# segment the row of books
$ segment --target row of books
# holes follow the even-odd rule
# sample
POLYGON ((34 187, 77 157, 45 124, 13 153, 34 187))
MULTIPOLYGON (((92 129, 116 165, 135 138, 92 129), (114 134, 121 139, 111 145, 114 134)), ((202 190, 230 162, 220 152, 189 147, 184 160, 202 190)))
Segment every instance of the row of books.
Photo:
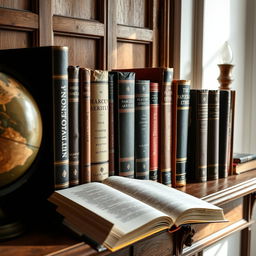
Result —
POLYGON ((68 70, 69 106, 69 175, 56 174, 56 188, 62 188, 92 181, 101 181, 109 176, 116 175, 141 179, 149 179, 173 186, 184 186, 188 180, 201 182, 227 176, 230 166, 230 158, 232 147, 232 91, 224 90, 190 89, 190 82, 185 80, 173 80, 173 68, 148 68, 119 70, 115 71, 92 70, 75 66, 69 66, 68 70))

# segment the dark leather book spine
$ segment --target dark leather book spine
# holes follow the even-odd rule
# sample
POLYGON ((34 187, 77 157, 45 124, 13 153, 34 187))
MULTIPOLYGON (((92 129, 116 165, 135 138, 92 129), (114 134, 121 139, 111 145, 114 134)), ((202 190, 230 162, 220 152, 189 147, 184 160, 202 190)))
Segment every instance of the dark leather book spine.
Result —
POLYGON ((167 185, 171 184, 171 85, 173 77, 173 70, 168 68, 164 70, 162 76, 162 81, 160 91, 160 135, 161 133, 160 140, 160 182, 163 184, 167 185))
POLYGON ((114 73, 110 72, 109 73, 108 79, 109 91, 109 176, 111 176, 115 175, 115 135, 114 137, 115 132, 114 113, 114 73))
POLYGON ((196 120, 197 124, 196 131, 196 162, 195 175, 196 181, 200 182, 204 182, 207 181, 207 141, 208 119, 208 90, 206 89, 202 89, 197 91, 197 102, 196 109, 197 107, 196 120))
POLYGON ((149 179, 149 146, 150 140, 149 136, 150 128, 150 115, 149 111, 150 105, 150 80, 136 80, 135 83, 135 177, 138 179, 149 179))
POLYGON ((190 113, 189 136, 188 164, 187 176, 189 181, 203 182, 207 180, 207 141, 208 119, 208 90, 204 89, 191 89, 190 96, 190 113))
POLYGON ((207 180, 214 180, 218 179, 219 175, 219 97, 219 90, 209 90, 208 107, 208 136, 207 157, 207 180))
POLYGON ((69 180, 70 186, 73 186, 79 184, 79 66, 68 66, 68 91, 69 103, 68 101, 69 107, 69 180))
POLYGON ((135 146, 134 147, 135 141, 134 137, 135 129, 135 117, 134 113, 135 109, 135 73, 131 72, 118 72, 117 90, 118 104, 118 117, 117 127, 118 161, 118 174, 121 176, 134 177, 135 172, 134 168, 135 146))
POLYGON ((229 135, 230 113, 231 95, 231 91, 229 90, 220 90, 220 101, 219 132, 219 176, 220 178, 227 177, 228 175, 229 155, 229 135))
POLYGON ((53 63, 53 109, 54 131, 54 157, 55 189, 60 189, 69 187, 69 148, 68 109, 68 47, 52 47, 53 63))
POLYGON ((101 181, 109 176, 109 145, 108 128, 109 130, 108 118, 108 71, 96 70, 91 72, 91 181, 101 181))
POLYGON ((91 119, 90 102, 91 98, 90 85, 90 80, 91 70, 84 68, 79 68, 79 78, 80 100, 80 183, 87 183, 91 181, 91 125, 91 119))
POLYGON ((175 172, 176 169, 175 180, 173 186, 180 187, 184 186, 186 183, 187 154, 188 127, 189 113, 190 91, 190 80, 174 80, 172 87, 173 98, 172 105, 173 114, 172 112, 172 122, 175 124, 175 119, 174 121, 176 115, 176 125, 171 129, 176 132, 175 136, 172 136, 172 140, 175 141, 176 139, 176 150, 176 154, 175 165, 171 172, 175 172), (176 110, 176 114, 175 116, 175 112, 176 110))
POLYGON ((160 99, 159 94, 159 83, 150 82, 150 87, 150 179, 154 181, 158 181, 159 160, 159 154, 158 150, 159 144, 159 100, 160 99))

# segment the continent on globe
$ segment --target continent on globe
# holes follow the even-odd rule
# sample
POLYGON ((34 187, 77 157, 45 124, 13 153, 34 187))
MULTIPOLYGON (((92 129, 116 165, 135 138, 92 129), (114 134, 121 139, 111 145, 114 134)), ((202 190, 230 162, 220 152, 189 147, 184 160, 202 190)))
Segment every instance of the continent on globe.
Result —
POLYGON ((42 122, 39 109, 35 101, 23 85, 9 75, 0 72, 0 188, 9 184, 20 178, 29 168, 37 156, 40 147, 42 136, 42 122))

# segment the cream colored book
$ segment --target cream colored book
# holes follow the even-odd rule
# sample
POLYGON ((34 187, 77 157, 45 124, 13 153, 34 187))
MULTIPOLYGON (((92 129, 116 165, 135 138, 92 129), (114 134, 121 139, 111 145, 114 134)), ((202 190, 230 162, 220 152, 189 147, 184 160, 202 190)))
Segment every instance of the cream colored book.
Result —
POLYGON ((220 222, 225 221, 223 211, 221 208, 185 193, 153 181, 132 179, 123 177, 113 176, 104 180, 103 183, 93 182, 66 189, 56 191, 50 196, 49 200, 57 206, 57 211, 65 217, 65 221, 76 231, 103 245, 112 251, 115 251, 146 237, 165 229, 169 229, 175 226, 192 223, 201 223, 220 222))

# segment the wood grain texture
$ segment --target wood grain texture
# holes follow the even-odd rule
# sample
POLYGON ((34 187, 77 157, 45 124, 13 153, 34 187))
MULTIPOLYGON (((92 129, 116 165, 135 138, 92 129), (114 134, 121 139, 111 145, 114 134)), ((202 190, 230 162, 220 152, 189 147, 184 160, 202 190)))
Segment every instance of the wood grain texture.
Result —
POLYGON ((72 37, 61 35, 55 35, 54 40, 54 44, 57 45, 64 46, 68 46, 69 48, 69 65, 78 65, 82 67, 92 68, 93 69, 98 68, 97 60, 98 58, 97 53, 98 55, 99 40, 98 40, 87 38, 72 37))
POLYGON ((10 8, 14 9, 25 10, 31 10, 31 1, 33 0, 0 0, 0 7, 10 8))
POLYGON ((89 35, 97 37, 101 37, 105 35, 105 31, 104 24, 97 22, 82 20, 66 17, 54 16, 53 19, 53 30, 56 32, 60 32, 72 34, 89 35))
POLYGON ((153 40, 153 31, 149 29, 145 29, 139 28, 130 27, 118 25, 117 28, 117 37, 119 38, 123 38, 133 40, 143 41, 152 42, 153 40))
POLYGON ((148 45, 124 42, 118 42, 117 47, 117 53, 118 57, 117 62, 117 68, 146 67, 147 65, 147 56, 148 48, 147 50, 148 45))
POLYGON ((17 31, 0 29, 0 48, 3 49, 18 48, 22 48, 31 47, 32 45, 32 33, 30 32, 21 32, 17 31))
POLYGON ((52 14, 53 16, 52 9, 52 1, 50 0, 39 0, 39 45, 42 46, 53 45, 53 33, 52 14))
POLYGON ((128 25, 126 26, 144 27, 148 27, 148 15, 147 11, 148 5, 148 1, 144 0, 118 0, 117 3, 117 24, 128 25))
POLYGON ((84 19, 93 20, 97 20, 98 17, 97 12, 97 8, 101 7, 96 5, 98 1, 92 0, 53 0, 53 12, 55 15, 59 15, 77 18, 84 19))
POLYGON ((18 28, 21 30, 27 29, 25 30, 31 30, 38 29, 39 24, 38 19, 38 15, 34 13, 30 12, 24 12, 10 9, 0 8, 0 22, 1 26, 4 26, 14 28, 12 27, 18 28))

